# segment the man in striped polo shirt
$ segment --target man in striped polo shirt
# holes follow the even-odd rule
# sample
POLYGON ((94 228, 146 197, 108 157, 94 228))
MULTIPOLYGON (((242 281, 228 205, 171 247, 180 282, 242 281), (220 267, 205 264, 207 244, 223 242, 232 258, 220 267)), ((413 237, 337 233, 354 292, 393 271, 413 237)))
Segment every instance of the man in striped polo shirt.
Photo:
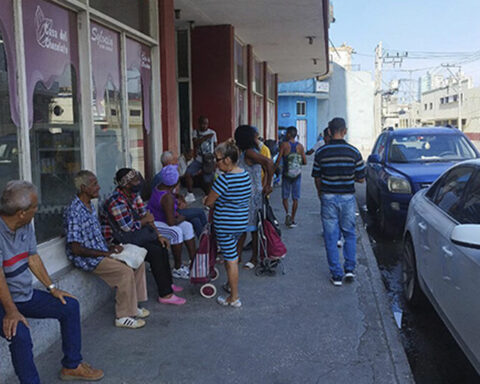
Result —
POLYGON ((349 282, 355 277, 356 257, 355 206, 355 182, 364 182, 365 176, 365 166, 360 152, 353 146, 347 143, 344 139, 347 129, 344 119, 336 117, 329 122, 328 127, 332 138, 329 144, 323 146, 316 151, 314 164, 312 172, 319 197, 321 201, 321 212, 324 238, 332 284, 340 287, 344 276, 349 282), (339 260, 339 252, 336 245, 341 233, 345 240, 343 255, 344 259, 343 269, 339 260))
POLYGON ((95 381, 103 378, 103 372, 82 362, 79 303, 73 296, 59 289, 53 284, 37 251, 35 235, 31 222, 37 210, 38 200, 35 185, 25 181, 15 180, 8 183, 0 198, 0 337, 7 339, 15 371, 21 384, 40 384, 40 379, 33 359, 32 344, 28 323, 25 317, 36 318, 54 318, 59 320, 62 337, 63 357, 60 378, 64 380, 82 380, 95 381), (32 272, 48 291, 33 289, 32 285, 32 272))

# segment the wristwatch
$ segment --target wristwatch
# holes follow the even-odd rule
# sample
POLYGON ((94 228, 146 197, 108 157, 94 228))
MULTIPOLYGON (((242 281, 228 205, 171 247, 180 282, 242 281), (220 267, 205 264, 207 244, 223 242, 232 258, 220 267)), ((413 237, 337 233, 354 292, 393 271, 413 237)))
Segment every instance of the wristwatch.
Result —
POLYGON ((56 285, 53 283, 51 284, 47 287, 46 288, 48 292, 52 292, 50 291, 56 288, 56 285))

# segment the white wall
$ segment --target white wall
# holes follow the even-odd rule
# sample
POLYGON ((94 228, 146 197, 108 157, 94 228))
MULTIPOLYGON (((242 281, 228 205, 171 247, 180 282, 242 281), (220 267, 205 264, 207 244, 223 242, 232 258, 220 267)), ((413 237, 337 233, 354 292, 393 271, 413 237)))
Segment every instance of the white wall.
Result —
POLYGON ((329 121, 335 117, 341 117, 345 119, 347 124, 348 130, 347 141, 358 148, 362 153, 365 158, 369 155, 375 139, 373 106, 374 104, 374 84, 370 73, 361 71, 348 71, 333 63, 333 73, 329 79, 330 87, 329 99, 318 101, 318 125, 320 132, 327 126, 329 121))

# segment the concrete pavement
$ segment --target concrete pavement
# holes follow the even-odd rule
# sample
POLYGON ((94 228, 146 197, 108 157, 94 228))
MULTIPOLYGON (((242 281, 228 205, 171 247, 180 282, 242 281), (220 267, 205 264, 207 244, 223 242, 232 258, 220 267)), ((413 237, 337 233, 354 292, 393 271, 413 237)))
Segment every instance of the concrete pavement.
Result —
MULTIPOLYGON (((339 288, 331 285, 323 242, 319 206, 308 166, 304 171, 297 229, 287 229, 282 224, 283 238, 287 246, 286 274, 272 277, 256 277, 252 271, 240 270, 240 296, 244 306, 239 309, 220 307, 215 301, 202 298, 195 287, 184 281, 178 282, 185 287, 184 296, 189 300, 182 308, 158 304, 153 294, 145 305, 152 313, 143 329, 137 330, 118 329, 113 326, 113 300, 106 303, 104 307, 83 322, 83 355, 86 361, 106 372, 102 383, 126 384, 143 383, 201 384, 205 383, 270 383, 274 384, 307 383, 413 383, 412 375, 387 300, 379 271, 360 217, 357 218, 358 238, 358 264, 356 280, 339 288)), ((61 356, 61 346, 58 342, 36 360, 44 383, 57 383, 61 356)), ((283 223, 284 217, 279 188, 274 190, 272 204, 279 220, 283 223)), ((221 285, 225 280, 224 266, 220 265, 221 277, 214 283, 221 293, 221 285)), ((155 291, 153 282, 149 274, 149 292, 155 291)), ((244 252, 243 261, 249 260, 249 252, 244 252)))

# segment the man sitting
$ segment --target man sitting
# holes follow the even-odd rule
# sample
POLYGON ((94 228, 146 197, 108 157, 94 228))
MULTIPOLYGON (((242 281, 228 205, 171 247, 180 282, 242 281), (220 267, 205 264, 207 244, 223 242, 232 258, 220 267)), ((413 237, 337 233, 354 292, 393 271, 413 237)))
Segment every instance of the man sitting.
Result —
POLYGON ((86 363, 82 363, 79 303, 72 295, 57 288, 52 282, 37 251, 35 234, 31 222, 37 210, 38 204, 37 192, 34 185, 25 181, 15 180, 8 183, 0 198, 0 322, 3 326, 0 330, 0 336, 7 339, 15 372, 22 384, 36 384, 41 382, 33 359, 32 342, 28 323, 25 317, 58 319, 60 324, 64 357, 61 362, 63 367, 59 377, 64 380, 84 380, 93 381, 100 380, 104 375, 101 370, 92 368, 86 363), (48 292, 33 289, 31 272, 47 288, 48 292))
POLYGON ((135 329, 143 327, 145 323, 144 318, 148 317, 150 311, 137 307, 138 302, 147 300, 145 269, 144 262, 136 271, 122 262, 109 257, 112 253, 120 253, 123 249, 119 244, 108 247, 102 233, 95 209, 91 201, 99 196, 100 187, 96 175, 87 170, 82 170, 75 176, 74 183, 78 194, 64 211, 64 227, 66 235, 66 250, 67 256, 72 262, 74 266, 87 272, 92 272, 100 277, 112 288, 116 288, 115 309, 116 313, 115 326, 125 328, 135 329))

